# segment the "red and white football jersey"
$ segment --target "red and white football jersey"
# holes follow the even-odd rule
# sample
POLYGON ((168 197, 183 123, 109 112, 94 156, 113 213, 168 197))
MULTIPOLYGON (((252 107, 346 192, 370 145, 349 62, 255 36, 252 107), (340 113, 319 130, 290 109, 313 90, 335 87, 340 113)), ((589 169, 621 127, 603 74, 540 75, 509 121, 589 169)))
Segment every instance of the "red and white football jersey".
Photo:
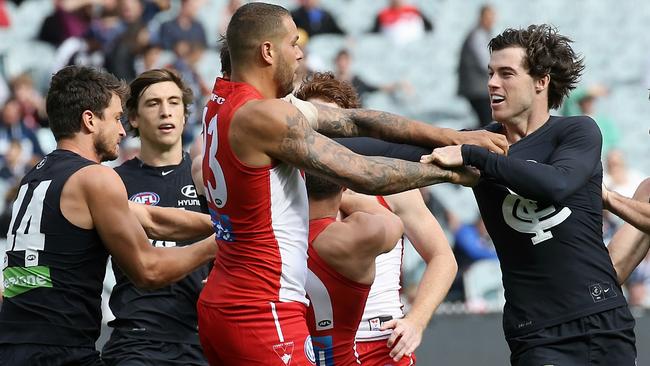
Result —
POLYGON ((266 302, 300 302, 306 305, 305 284, 307 269, 308 210, 307 195, 303 176, 298 169, 278 161, 269 166, 253 167, 245 164, 238 159, 232 150, 228 136, 232 117, 239 107, 249 101, 263 98, 261 94, 249 84, 217 79, 210 99, 204 111, 204 127, 203 180, 210 213, 216 233, 219 250, 207 283, 201 295, 201 301, 214 304, 234 306, 240 304, 266 302))
POLYGON ((370 290, 370 286, 353 281, 345 277, 332 268, 325 260, 320 257, 312 245, 313 241, 336 219, 333 218, 310 220, 309 239, 308 277, 306 287, 310 302, 307 312, 307 325, 312 338, 312 343, 317 365, 355 365, 360 363, 355 347, 355 337, 358 325, 363 313, 364 306, 370 290))

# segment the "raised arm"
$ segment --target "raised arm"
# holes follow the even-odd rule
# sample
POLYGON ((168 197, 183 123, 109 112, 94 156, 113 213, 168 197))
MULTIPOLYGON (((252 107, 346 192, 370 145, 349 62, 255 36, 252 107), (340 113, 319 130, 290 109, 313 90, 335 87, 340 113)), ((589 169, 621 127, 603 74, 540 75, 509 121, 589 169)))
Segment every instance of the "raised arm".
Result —
POLYGON ((347 137, 366 136, 388 141, 417 145, 430 148, 441 146, 471 144, 484 147, 491 151, 501 154, 508 153, 508 143, 505 136, 487 131, 457 131, 452 129, 436 127, 426 123, 413 120, 386 112, 361 109, 346 109, 332 108, 318 103, 314 103, 318 111, 318 132, 330 137, 347 137))
POLYGON ((246 145, 262 151, 269 156, 328 179, 359 192, 371 194, 388 194, 442 182, 451 182, 469 185, 475 184, 478 178, 466 170, 459 171, 442 169, 436 166, 379 157, 364 157, 354 153, 310 128, 304 116, 294 107, 288 103, 278 100, 266 100, 240 108, 233 118, 230 135, 232 147, 245 137, 246 145), (237 133, 231 130, 236 122, 239 126, 237 133))
POLYGON ((148 237, 152 239, 176 241, 192 241, 204 238, 214 233, 212 223, 209 215, 177 208, 150 206, 129 201, 129 209, 133 212, 144 229, 148 237))
POLYGON ((136 286, 147 288, 157 288, 179 280, 197 268, 213 259, 216 251, 214 237, 188 246, 165 248, 157 248, 152 246, 137 218, 129 209, 126 190, 120 178, 112 169, 98 165, 94 165, 83 169, 73 175, 67 184, 71 183, 74 177, 90 212, 93 224, 104 244, 120 267, 136 286))
POLYGON ((426 264, 426 268, 418 286, 417 292, 411 308, 404 318, 393 320, 384 324, 385 329, 393 328, 393 332, 388 340, 388 347, 392 348, 390 355, 396 361, 407 355, 411 355, 420 344, 423 332, 436 309, 444 299, 449 290, 457 272, 457 264, 445 234, 438 222, 426 206, 418 189, 384 197, 392 210, 402 221, 404 225, 404 233, 426 264))

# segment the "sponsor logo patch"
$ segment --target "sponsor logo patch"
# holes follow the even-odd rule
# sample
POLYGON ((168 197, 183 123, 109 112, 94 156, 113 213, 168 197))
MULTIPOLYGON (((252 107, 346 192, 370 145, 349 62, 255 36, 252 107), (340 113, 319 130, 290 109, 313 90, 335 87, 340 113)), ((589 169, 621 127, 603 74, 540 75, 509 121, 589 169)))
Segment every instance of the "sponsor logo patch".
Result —
POLYGON ((49 267, 43 266, 34 266, 29 268, 23 267, 8 267, 3 270, 4 281, 3 282, 5 290, 4 297, 9 298, 16 296, 36 288, 53 288, 49 267))
POLYGON ((160 197, 157 193, 153 192, 143 192, 135 194, 129 198, 129 200, 136 203, 155 206, 156 205, 160 202, 160 197))
POLYGON ((196 187, 195 189, 194 185, 187 185, 181 188, 181 193, 185 196, 189 198, 197 198, 196 187))

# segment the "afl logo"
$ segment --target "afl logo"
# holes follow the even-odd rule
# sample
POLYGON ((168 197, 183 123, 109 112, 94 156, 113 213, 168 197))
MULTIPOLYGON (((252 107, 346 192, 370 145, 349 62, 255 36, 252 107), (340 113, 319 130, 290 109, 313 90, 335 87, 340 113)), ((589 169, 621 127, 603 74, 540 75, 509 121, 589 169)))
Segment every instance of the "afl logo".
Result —
POLYGON ((133 202, 142 204, 155 206, 156 205, 160 202, 160 198, 158 194, 154 192, 142 192, 136 194, 132 196, 129 200, 133 202))
POLYGON ((322 320, 317 324, 321 327, 329 327, 327 326, 331 325, 331 321, 326 319, 327 320, 322 320))
POLYGON ((36 166, 36 169, 40 169, 41 168, 45 165, 47 158, 48 157, 44 157, 36 166))
POLYGON ((187 185, 181 188, 181 193, 185 196, 189 198, 197 198, 197 195, 195 187, 192 185, 187 185))

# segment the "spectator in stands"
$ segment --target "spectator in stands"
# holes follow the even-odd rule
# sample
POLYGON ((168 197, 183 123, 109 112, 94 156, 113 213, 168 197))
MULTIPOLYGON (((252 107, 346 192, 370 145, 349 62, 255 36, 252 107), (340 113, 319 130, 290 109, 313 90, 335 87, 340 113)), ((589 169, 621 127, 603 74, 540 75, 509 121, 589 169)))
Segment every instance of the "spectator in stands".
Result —
POLYGON ((337 79, 351 83, 357 93, 361 98, 363 103, 364 97, 369 93, 379 91, 389 93, 393 93, 402 90, 409 94, 412 93, 412 86, 407 82, 401 81, 379 85, 373 85, 366 82, 352 72, 351 64, 352 62, 350 53, 347 49, 343 49, 335 56, 335 75, 337 79))
POLYGON ((154 43, 148 43, 141 52, 136 58, 135 62, 135 66, 136 74, 141 74, 142 72, 156 68, 161 68, 164 66, 160 56, 161 56, 162 48, 158 44, 154 43))
POLYGON ((480 214, 473 223, 461 225, 454 234, 454 246, 453 250, 458 266, 458 271, 450 292, 448 299, 452 301, 465 301, 464 290, 463 275, 471 266, 474 263, 481 260, 498 260, 495 248, 485 226, 480 214))
POLYGON ((478 127, 484 126, 492 122, 492 113, 490 104, 490 100, 487 88, 488 77, 487 66, 489 62, 490 54, 487 46, 493 35, 492 31, 495 20, 495 12, 491 6, 487 5, 481 7, 478 23, 468 34, 463 43, 461 50, 458 69, 458 94, 463 97, 469 102, 477 117, 479 122, 478 127))
POLYGON ((227 5, 224 7, 220 13, 219 30, 219 35, 225 35, 227 28, 229 22, 232 16, 238 8, 242 6, 243 4, 242 0, 229 0, 227 5))
POLYGON ((44 19, 37 39, 51 44, 57 47, 69 37, 78 37, 83 35, 89 27, 92 17, 93 7, 100 4, 100 0, 53 0, 54 4, 54 12, 44 19))
POLYGON ((109 50, 106 56, 105 68, 119 78, 129 81, 135 78, 135 61, 136 57, 149 43, 150 35, 145 23, 142 21, 143 5, 141 0, 119 0, 118 6, 120 15, 120 30, 109 50))
POLYGON ((13 95, 20 108, 20 118, 25 127, 34 130, 42 126, 47 126, 47 114, 45 108, 45 100, 41 94, 34 86, 33 80, 29 74, 23 73, 14 78, 10 83, 10 88, 13 95))
POLYGON ((375 20, 374 25, 371 31, 384 34, 397 43, 407 43, 421 38, 426 32, 430 32, 434 29, 431 21, 427 19, 417 7, 408 4, 406 0, 390 0, 389 6, 380 11, 375 20))
POLYGON ((203 48, 207 48, 207 42, 205 30, 202 24, 196 18, 197 12, 202 4, 202 0, 181 0, 181 6, 177 17, 161 24, 158 36, 161 46, 165 49, 172 50, 177 42, 182 41, 186 41, 192 43, 199 43, 203 48))
POLYGON ((100 68, 104 66, 104 55, 102 47, 103 46, 101 36, 92 26, 82 37, 71 37, 62 43, 57 50, 51 69, 54 74, 63 67, 73 65, 100 68))
MULTIPOLYGON (((582 115, 586 115, 593 118, 601 131, 603 140, 602 151, 603 156, 611 150, 617 147, 621 137, 621 134, 619 129, 615 122, 604 115, 596 113, 596 109, 595 107, 597 99, 602 95, 607 95, 605 94, 600 94, 588 91, 586 94, 580 95, 577 101, 581 116, 582 115)), ((630 196, 634 193, 634 189, 632 189, 629 196, 630 196)))
POLYGON ((339 26, 333 16, 326 10, 320 6, 320 0, 300 0, 300 7, 292 11, 291 15, 297 27, 306 31, 309 36, 313 36, 317 34, 323 34, 327 33, 334 34, 344 34, 344 32, 339 26))
MULTIPOLYGON (((44 155, 34 132, 25 126, 21 119, 20 103, 15 99, 10 99, 4 106, 0 115, 0 156, 6 157, 11 153, 19 152, 20 154, 17 161, 11 163, 12 166, 18 166, 37 162, 44 155), (11 145, 17 142, 22 147, 19 149, 11 145)), ((18 179, 23 178, 20 175, 18 179)))
POLYGON ((603 178, 603 183, 610 191, 614 191, 626 197, 632 197, 636 189, 644 179, 644 175, 637 171, 628 168, 623 152, 619 150, 612 150, 607 153, 605 161, 606 173, 603 178))
POLYGON ((197 71, 196 65, 201 58, 204 52, 204 46, 198 42, 193 43, 183 40, 176 42, 174 49, 176 57, 172 64, 168 65, 167 67, 176 71, 192 91, 195 98, 195 102, 189 105, 189 115, 187 119, 183 135, 183 144, 187 145, 193 140, 194 132, 199 129, 201 114, 201 109, 205 102, 204 97, 210 94, 211 91, 205 82, 197 71))

